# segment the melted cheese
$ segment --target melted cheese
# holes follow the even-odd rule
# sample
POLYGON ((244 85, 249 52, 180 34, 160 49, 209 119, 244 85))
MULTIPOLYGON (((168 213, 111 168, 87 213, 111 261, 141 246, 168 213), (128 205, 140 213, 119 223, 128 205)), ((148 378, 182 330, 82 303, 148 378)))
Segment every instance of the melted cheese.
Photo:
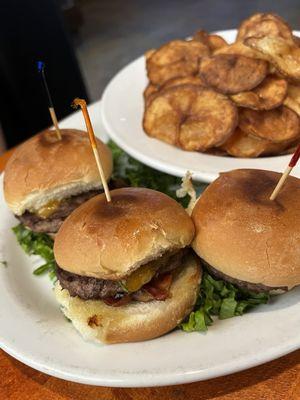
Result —
POLYGON ((39 209, 40 210, 35 211, 35 214, 42 218, 47 218, 55 212, 58 208, 61 202, 62 201, 56 200, 52 200, 50 201, 39 209))
POLYGON ((153 262, 152 266, 151 263, 150 263, 143 266, 142 266, 132 273, 127 279, 122 282, 123 286, 130 292, 134 292, 138 290, 145 284, 150 281, 155 274, 158 268, 153 262))
POLYGON ((124 288, 129 292, 134 292, 138 291, 141 287, 150 281, 154 276, 158 270, 168 263, 169 260, 172 253, 167 253, 167 254, 140 267, 124 280, 121 283, 124 288))

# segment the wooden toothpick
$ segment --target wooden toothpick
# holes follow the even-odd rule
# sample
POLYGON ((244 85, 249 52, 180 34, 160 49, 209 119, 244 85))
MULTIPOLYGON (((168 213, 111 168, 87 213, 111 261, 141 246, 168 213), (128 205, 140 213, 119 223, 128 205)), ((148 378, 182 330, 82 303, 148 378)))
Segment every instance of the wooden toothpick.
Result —
POLYGON ((299 159, 300 155, 300 145, 299 145, 293 155, 291 159, 289 164, 285 170, 277 184, 270 197, 270 200, 275 200, 277 196, 284 184, 287 178, 290 174, 292 170, 297 163, 299 159))
POLYGON ((73 101, 73 105, 76 107, 80 106, 85 120, 86 126, 89 136, 90 142, 94 155, 99 172, 104 190, 107 202, 111 202, 111 197, 110 193, 105 177, 100 157, 94 132, 89 115, 87 107, 86 100, 77 98, 73 101))
POLYGON ((58 140, 62 140, 60 139, 62 138, 58 123, 55 111, 53 107, 49 107, 49 110, 52 121, 55 128, 56 133, 58 140))
POLYGON ((41 75, 43 86, 45 90, 47 96, 48 102, 48 107, 51 118, 56 131, 57 139, 60 140, 62 138, 57 119, 55 111, 50 92, 48 86, 45 74, 45 63, 41 61, 38 61, 37 66, 38 66, 38 70, 41 75))

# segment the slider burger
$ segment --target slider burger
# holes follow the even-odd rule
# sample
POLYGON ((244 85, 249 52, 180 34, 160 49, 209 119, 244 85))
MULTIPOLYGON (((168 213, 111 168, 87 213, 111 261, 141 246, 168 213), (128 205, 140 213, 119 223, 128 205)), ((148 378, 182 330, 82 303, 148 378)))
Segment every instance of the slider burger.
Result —
MULTIPOLYGON (((66 217, 77 207, 85 201, 99 193, 102 187, 98 171, 87 133, 79 130, 71 129, 61 129, 62 140, 58 140, 55 131, 45 131, 33 137, 22 144, 16 149, 6 166, 4 178, 4 196, 9 207, 22 224, 34 232, 55 234, 66 217)), ((103 165, 104 172, 107 180, 111 177, 112 170, 112 156, 109 148, 99 140, 97 140, 98 147, 103 165)))
POLYGON ((233 284, 237 287, 244 290, 259 293, 278 293, 287 291, 300 284, 300 233, 299 229, 300 215, 300 180, 290 175, 275 201, 268 200, 279 179, 281 174, 269 171, 246 169, 241 169, 224 173, 205 190, 193 209, 192 216, 196 229, 196 233, 192 246, 194 250, 202 260, 207 271, 216 278, 233 284))
POLYGON ((129 342, 151 339, 166 333, 175 328, 192 310, 197 298, 201 274, 199 260, 191 252, 189 247, 194 235, 194 226, 188 214, 177 202, 166 195, 149 189, 137 188, 124 188, 111 191, 112 202, 108 204, 103 193, 94 197, 79 207, 65 220, 55 238, 54 253, 57 264, 57 281, 55 287, 55 294, 64 314, 71 320, 75 327, 86 339, 108 343, 129 342))

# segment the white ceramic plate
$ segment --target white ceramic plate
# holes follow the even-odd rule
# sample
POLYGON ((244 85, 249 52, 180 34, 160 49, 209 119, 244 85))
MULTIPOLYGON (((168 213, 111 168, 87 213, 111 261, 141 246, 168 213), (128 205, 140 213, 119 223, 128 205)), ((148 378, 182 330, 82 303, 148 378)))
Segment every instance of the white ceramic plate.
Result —
MULTIPOLYGON (((206 182, 210 182, 217 178, 219 172, 242 168, 257 168, 282 172, 288 163, 290 156, 282 156, 248 159, 215 156, 194 152, 187 152, 158 140, 148 137, 144 132, 142 126, 143 111, 144 107, 143 92, 147 84, 144 55, 131 63, 121 70, 111 81, 104 92, 103 99, 102 115, 104 124, 111 138, 130 155, 153 168, 181 177, 189 170, 193 173, 194 179, 206 182)), ((236 30, 229 30, 217 32, 230 43, 235 40, 236 30)), ((300 165, 293 170, 294 176, 300 176, 300 165)), ((296 30, 295 35, 300 36, 300 32, 296 30)))
POLYGON ((31 273, 41 262, 38 257, 27 257, 16 241, 10 228, 18 223, 4 204, 1 175, 0 180, 0 260, 6 259, 8 267, 0 266, 0 347, 17 359, 32 367, 48 374, 68 380, 89 384, 110 386, 127 387, 166 385, 185 383, 217 377, 257 365, 283 355, 300 347, 300 288, 275 299, 273 304, 259 307, 256 311, 243 316, 223 321, 216 321, 206 334, 194 333, 189 334, 178 330, 157 339, 140 343, 113 345, 97 345, 83 341, 72 326, 62 315, 52 293, 52 285, 47 277, 36 277, 31 273))

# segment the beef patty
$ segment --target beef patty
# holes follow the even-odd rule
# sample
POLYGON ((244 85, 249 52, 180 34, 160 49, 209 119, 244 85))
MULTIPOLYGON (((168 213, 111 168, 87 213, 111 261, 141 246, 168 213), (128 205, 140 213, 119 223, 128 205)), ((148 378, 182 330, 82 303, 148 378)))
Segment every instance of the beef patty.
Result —
MULTIPOLYGON (((100 279, 92 277, 78 275, 64 270, 57 266, 56 274, 62 288, 68 290, 71 296, 77 296, 85 300, 92 299, 104 299, 110 297, 115 297, 119 295, 123 295, 127 293, 126 289, 122 286, 121 282, 117 281, 100 279)), ((182 249, 174 254, 167 253, 158 259, 160 267, 157 275, 172 271, 181 265, 182 259, 185 253, 185 249, 182 249)))
POLYGON ((17 217, 24 225, 30 229, 35 232, 46 233, 56 233, 60 227, 64 220, 72 211, 91 198, 100 193, 100 190, 90 190, 90 191, 73 196, 69 198, 63 200, 59 205, 56 211, 47 218, 43 218, 35 214, 28 211, 21 215, 17 217))
POLYGON ((81 298, 86 300, 91 299, 99 299, 107 297, 112 297, 118 294, 125 293, 124 289, 123 289, 118 281, 106 280, 90 277, 78 275, 64 270, 57 266, 56 274, 62 288, 68 290, 71 296, 77 296, 81 298))
POLYGON ((240 280, 231 277, 219 271, 202 259, 201 260, 202 263, 211 275, 213 275, 215 278, 223 280, 227 282, 231 283, 241 289, 254 292, 257 293, 266 292, 270 293, 275 292, 279 293, 282 292, 286 292, 288 289, 288 287, 281 286, 279 287, 272 287, 259 283, 253 283, 240 280))
MULTIPOLYGON (((96 190, 91 190, 68 198, 63 200, 59 205, 56 211, 47 218, 43 218, 31 212, 27 211, 20 216, 16 216, 20 221, 23 224, 30 229, 35 232, 44 233, 56 233, 59 229, 61 225, 66 218, 72 211, 91 198, 103 192, 103 189, 98 189, 96 190)), ((109 186, 110 190, 118 188, 125 187, 126 183, 120 179, 110 179, 109 186)))

